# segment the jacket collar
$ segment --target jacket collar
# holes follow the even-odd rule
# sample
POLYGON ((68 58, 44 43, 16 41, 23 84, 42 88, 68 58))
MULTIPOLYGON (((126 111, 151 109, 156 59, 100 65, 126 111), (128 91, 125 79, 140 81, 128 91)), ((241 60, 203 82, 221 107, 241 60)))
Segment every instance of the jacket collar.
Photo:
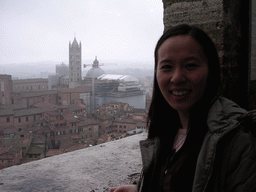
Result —
POLYGON ((142 155, 143 170, 147 170, 151 164, 153 160, 157 158, 157 154, 158 150, 160 147, 160 142, 159 138, 156 137, 156 138, 144 140, 140 141, 141 157, 142 155))

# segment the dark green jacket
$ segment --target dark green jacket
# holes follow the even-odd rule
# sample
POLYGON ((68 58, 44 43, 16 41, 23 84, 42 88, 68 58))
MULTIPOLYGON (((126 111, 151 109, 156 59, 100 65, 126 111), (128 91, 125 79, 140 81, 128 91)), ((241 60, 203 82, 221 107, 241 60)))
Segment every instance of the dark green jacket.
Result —
MULTIPOLYGON (((192 192, 209 192, 216 191, 249 192, 256 191, 256 141, 254 133, 256 133, 256 112, 248 112, 226 98, 220 97, 212 106, 208 114, 207 123, 209 129, 205 137, 197 159, 196 167, 192 189, 192 192)), ((138 185, 138 192, 144 192, 145 185, 150 185, 150 181, 146 178, 152 178, 153 169, 159 149, 160 143, 159 138, 154 138, 156 139, 146 140, 140 142, 143 166, 144 173, 138 185)), ((147 189, 147 192, 151 190, 152 189, 147 189)))

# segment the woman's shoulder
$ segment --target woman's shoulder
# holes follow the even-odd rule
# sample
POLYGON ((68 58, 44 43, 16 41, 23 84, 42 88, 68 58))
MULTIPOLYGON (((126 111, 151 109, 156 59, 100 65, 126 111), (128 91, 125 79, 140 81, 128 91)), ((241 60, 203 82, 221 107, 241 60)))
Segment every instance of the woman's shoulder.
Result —
POLYGON ((225 187, 227 187, 226 191, 247 191, 244 189, 254 189, 248 191, 255 191, 256 189, 255 181, 256 177, 256 136, 249 130, 253 130, 256 128, 254 122, 252 122, 252 119, 244 116, 249 119, 243 119, 240 126, 228 133, 219 143, 216 157, 217 159, 216 164, 220 166, 219 169, 216 169, 217 173, 219 170, 219 178, 221 182, 225 181, 225 187), (247 124, 243 124, 245 120, 247 124))
POLYGON ((239 117, 237 119, 239 123, 239 125, 235 132, 234 136, 233 137, 234 143, 237 143, 241 145, 239 146, 250 144, 256 145, 256 110, 251 110, 253 111, 249 111, 243 114, 239 117))
POLYGON ((226 152, 231 160, 240 159, 246 159, 244 158, 252 159, 256 162, 256 110, 252 111, 250 111, 246 113, 239 118, 240 124, 240 126, 236 129, 230 132, 230 139, 227 143, 226 148, 227 146, 226 152))

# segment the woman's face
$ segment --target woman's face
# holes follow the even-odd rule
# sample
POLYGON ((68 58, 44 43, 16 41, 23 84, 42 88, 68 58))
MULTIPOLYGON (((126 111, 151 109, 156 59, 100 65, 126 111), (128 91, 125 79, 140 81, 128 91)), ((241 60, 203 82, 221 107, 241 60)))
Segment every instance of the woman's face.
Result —
POLYGON ((206 88, 208 73, 208 63, 202 47, 193 37, 184 35, 180 35, 166 39, 159 48, 158 53, 157 69, 156 74, 158 84, 161 91, 164 97, 169 104, 173 108, 179 112, 189 112, 191 107, 197 102, 198 102, 204 93, 206 88))

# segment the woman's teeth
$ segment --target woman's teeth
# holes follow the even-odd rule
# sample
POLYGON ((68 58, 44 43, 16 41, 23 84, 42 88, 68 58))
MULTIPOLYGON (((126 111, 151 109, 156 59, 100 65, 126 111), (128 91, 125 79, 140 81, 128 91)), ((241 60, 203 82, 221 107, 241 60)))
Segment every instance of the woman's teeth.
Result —
POLYGON ((176 96, 182 96, 187 94, 190 92, 187 90, 185 91, 172 91, 172 94, 176 96))

